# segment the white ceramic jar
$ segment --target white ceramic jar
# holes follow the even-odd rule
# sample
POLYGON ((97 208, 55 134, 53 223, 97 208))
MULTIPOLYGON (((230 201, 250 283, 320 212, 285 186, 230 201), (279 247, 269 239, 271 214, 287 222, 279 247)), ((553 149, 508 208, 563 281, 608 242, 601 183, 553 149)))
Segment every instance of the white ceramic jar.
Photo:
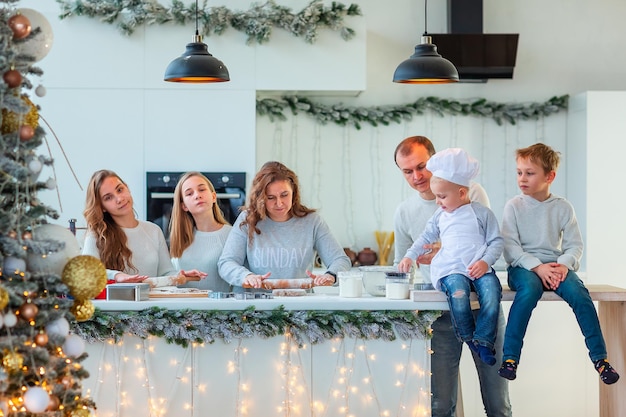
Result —
POLYGON ((360 271, 356 271, 353 270, 349 271, 342 271, 338 272, 339 290, 339 297, 356 298, 362 296, 363 282, 363 273, 360 271))

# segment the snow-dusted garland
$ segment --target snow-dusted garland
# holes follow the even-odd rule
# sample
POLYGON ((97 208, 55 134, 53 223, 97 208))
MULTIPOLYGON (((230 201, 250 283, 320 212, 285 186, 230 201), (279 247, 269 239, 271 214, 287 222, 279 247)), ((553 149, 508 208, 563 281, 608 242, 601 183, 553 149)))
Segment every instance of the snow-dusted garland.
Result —
POLYGON ((349 337, 363 339, 381 339, 389 341, 399 338, 406 340, 416 338, 427 339, 431 337, 430 325, 440 315, 440 311, 319 311, 315 310, 299 311, 289 311, 281 307, 271 310, 256 310, 253 305, 244 310, 238 311, 198 310, 169 310, 157 307, 139 311, 115 312, 104 312, 97 308, 91 320, 73 323, 73 331, 89 342, 113 340, 118 341, 126 334, 146 338, 151 335, 163 338, 168 342, 185 347, 192 343, 212 343, 220 339, 228 343, 235 339, 257 337, 266 338, 283 335, 288 331, 293 340, 300 344, 310 343, 314 344, 335 338, 349 337))
MULTIPOLYGON (((204 35, 221 35, 230 27, 246 34, 248 45, 256 42, 260 44, 268 42, 275 27, 286 30, 296 37, 302 38, 308 43, 315 43, 319 29, 326 28, 338 32, 344 40, 350 40, 355 34, 354 30, 344 25, 344 17, 349 16, 361 16, 362 12, 357 4, 346 5, 333 1, 330 7, 325 7, 320 0, 313 0, 303 9, 295 14, 289 7, 277 5, 273 0, 260 4, 253 4, 248 11, 232 11, 224 6, 207 8, 207 0, 203 0, 198 10, 199 31, 204 35)), ((121 32, 126 35, 131 35, 139 26, 172 23, 182 25, 195 22, 196 16, 196 3, 186 6, 181 0, 172 0, 169 8, 154 0, 57 0, 63 12, 59 17, 63 19, 73 16, 87 16, 93 18, 99 17, 103 23, 116 24, 121 32)))
POLYGON ((416 115, 422 115, 428 110, 441 116, 448 115, 458 115, 491 118, 500 126, 505 122, 514 125, 519 121, 528 120, 537 120, 567 109, 569 96, 564 95, 559 97, 553 97, 543 103, 522 104, 518 103, 498 103, 489 101, 483 98, 464 102, 434 97, 425 97, 408 104, 367 107, 353 107, 340 104, 327 105, 315 102, 305 97, 295 96, 284 96, 280 99, 270 98, 258 98, 256 104, 256 110, 259 115, 269 117, 271 121, 278 120, 286 120, 285 111, 290 108, 292 115, 305 114, 313 118, 322 124, 332 123, 342 126, 351 125, 358 129, 365 123, 376 126, 409 121, 416 115))

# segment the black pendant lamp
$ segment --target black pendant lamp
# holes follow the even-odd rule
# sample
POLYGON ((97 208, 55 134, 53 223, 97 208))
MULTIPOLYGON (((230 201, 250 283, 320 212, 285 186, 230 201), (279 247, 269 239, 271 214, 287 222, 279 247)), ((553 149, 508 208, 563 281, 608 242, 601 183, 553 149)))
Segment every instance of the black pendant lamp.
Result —
POLYGON ((425 11, 424 15, 425 23, 425 30, 420 42, 422 43, 415 46, 415 53, 397 67, 394 73, 393 82, 397 83, 418 84, 432 84, 451 83, 459 81, 458 71, 452 63, 440 55, 437 51, 437 47, 432 43, 432 39, 427 33, 427 0, 425 0, 425 11))
POLYGON ((230 81, 229 72, 223 62, 211 55, 208 51, 206 44, 202 42, 202 35, 199 34, 198 25, 198 0, 196 0, 196 30, 193 42, 186 45, 186 50, 182 55, 171 62, 166 69, 164 77, 164 81, 172 82, 193 83, 204 83, 225 82, 230 81))

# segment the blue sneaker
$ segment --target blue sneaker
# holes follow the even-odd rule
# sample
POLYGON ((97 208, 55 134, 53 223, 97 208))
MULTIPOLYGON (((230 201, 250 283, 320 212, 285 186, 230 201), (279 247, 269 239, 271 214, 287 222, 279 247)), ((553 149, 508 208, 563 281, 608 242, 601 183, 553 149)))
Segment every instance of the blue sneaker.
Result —
POLYGON ((490 366, 493 366, 496 362, 495 352, 491 349, 485 346, 479 345, 477 347, 478 352, 477 352, 480 359, 486 364, 490 366))
POLYGON ((480 345, 473 341, 466 341, 467 344, 472 352, 476 354, 486 365, 493 366, 496 362, 495 351, 485 346, 480 345))

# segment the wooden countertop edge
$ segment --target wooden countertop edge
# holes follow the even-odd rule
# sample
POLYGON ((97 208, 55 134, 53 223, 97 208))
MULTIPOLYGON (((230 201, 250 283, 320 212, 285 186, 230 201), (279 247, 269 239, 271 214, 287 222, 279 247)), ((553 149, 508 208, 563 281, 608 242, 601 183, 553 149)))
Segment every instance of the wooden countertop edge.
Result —
MULTIPOLYGON (((593 301, 626 301, 626 289, 609 285, 586 285, 593 301)), ((410 298, 414 301, 426 302, 435 301, 446 301, 445 294, 440 291, 434 290, 428 291, 412 291, 410 298)), ((510 290, 507 285, 503 285, 502 297, 502 301, 513 301, 516 292, 510 290)), ((563 301, 556 293, 549 291, 545 291, 540 301, 563 301)), ((476 300, 476 294, 472 293, 472 300, 476 300)))

